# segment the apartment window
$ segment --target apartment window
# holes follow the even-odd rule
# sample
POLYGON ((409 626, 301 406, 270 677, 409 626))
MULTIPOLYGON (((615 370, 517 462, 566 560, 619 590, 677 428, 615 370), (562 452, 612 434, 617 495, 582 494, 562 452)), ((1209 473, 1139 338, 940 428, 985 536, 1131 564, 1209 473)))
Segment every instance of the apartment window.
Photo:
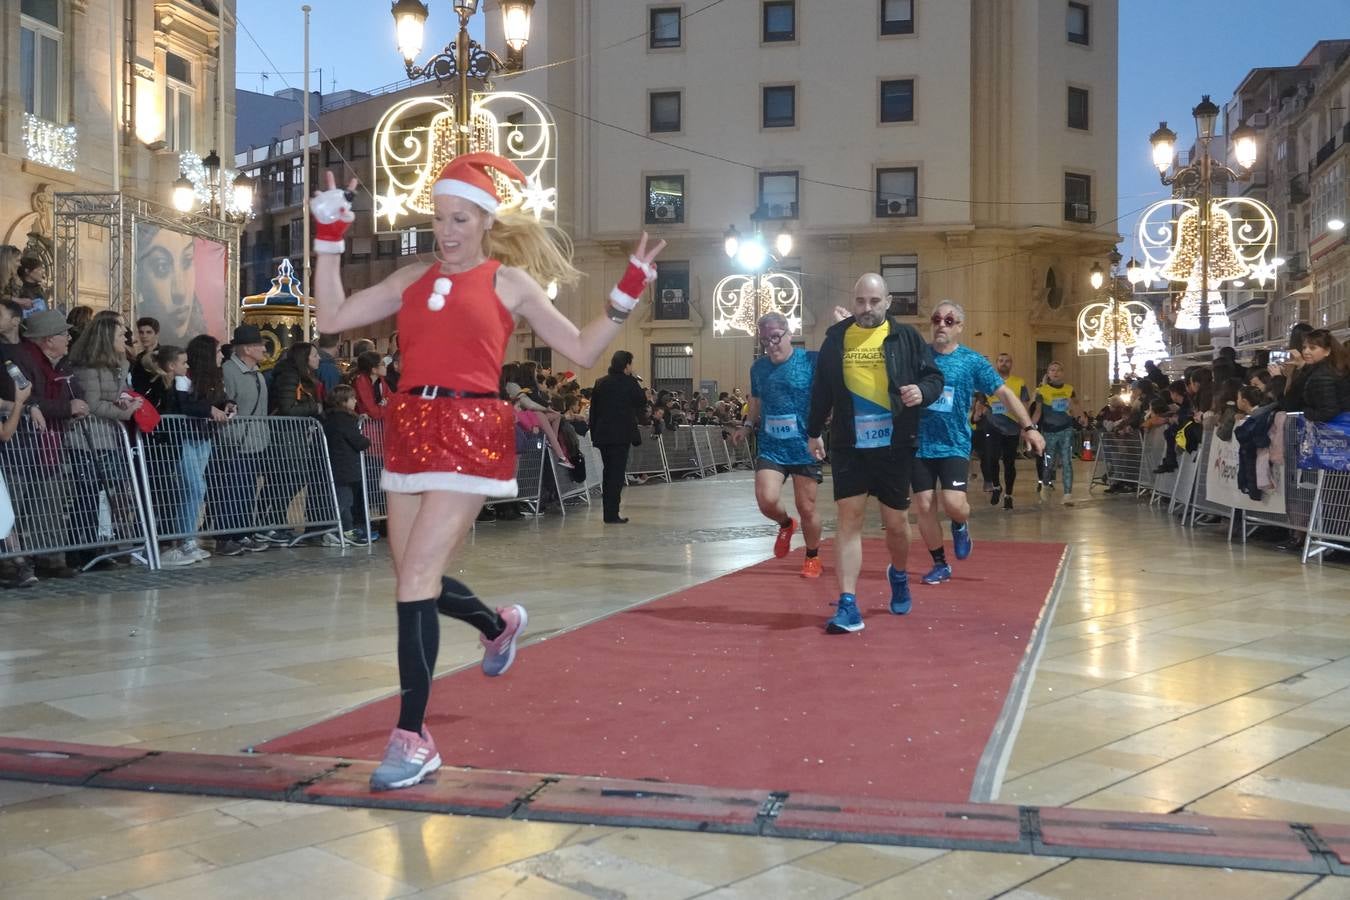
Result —
POLYGON ((370 137, 365 134, 356 134, 351 136, 351 160, 368 158, 370 150, 370 137))
POLYGON ((655 303, 654 318, 660 320, 687 320, 689 315, 690 274, 688 261, 663 261, 658 270, 654 299, 655 303))
POLYGON ((763 42, 790 42, 796 40, 795 23, 795 0, 767 0, 763 4, 763 42))
POLYGON ((914 117, 914 81, 910 79, 882 81, 880 85, 880 121, 884 123, 897 122, 912 122, 914 117))
POLYGON ((918 315, 917 282, 918 259, 916 255, 887 255, 880 258, 880 273, 887 286, 889 298, 888 315, 900 317, 913 317, 918 315))
POLYGON ((1070 86, 1067 90, 1067 124, 1069 128, 1085 130, 1089 129, 1089 90, 1070 86))
POLYGON ((663 224, 667 225, 684 223, 685 179, 683 175, 646 176, 646 207, 644 219, 646 224, 663 224))
POLYGON ((166 55, 165 69, 166 73, 165 104, 165 136, 168 149, 178 151, 188 151, 193 149, 192 128, 195 93, 193 86, 191 64, 183 57, 169 51, 166 55))
POLYGON ((398 256, 408 256, 429 253, 434 249, 434 233, 428 229, 409 228, 399 233, 398 256))
POLYGON ((677 7, 665 7, 650 9, 649 48, 654 49, 677 48, 682 44, 681 21, 681 9, 677 7))
POLYGON ((881 25, 880 30, 882 35, 901 34, 912 34, 914 30, 913 0, 881 0, 881 25))
POLYGON ((56 122, 62 118, 61 57, 62 34, 57 0, 22 0, 20 23, 20 89, 25 111, 47 121, 56 122))
POLYGON ((798 184, 799 174, 793 170, 782 172, 763 172, 759 174, 759 200, 757 212, 760 218, 779 219, 787 218, 794 219, 799 216, 798 184))
POLYGON ((682 130, 681 92, 677 91, 662 91, 649 94, 649 132, 654 133, 678 132, 682 130))
POLYGON ((274 242, 274 248, 289 254, 291 251, 291 225, 288 223, 280 226, 277 232, 276 240, 274 242))
POLYGON ((387 258, 399 255, 400 240, 396 237, 391 238, 382 238, 378 240, 376 248, 377 256, 387 258))
POLYGON ((289 239, 288 248, 288 255, 294 257, 303 257, 305 250, 303 242, 304 234, 302 218, 293 218, 290 223, 288 235, 289 239))
POLYGON ((1090 44, 1090 7, 1084 3, 1068 2, 1067 7, 1067 39, 1071 42, 1086 45, 1090 44))
POLYGON ((762 128, 782 127, 791 127, 795 125, 795 86, 789 85, 765 86, 762 91, 762 128))
POLYGON ((1066 173, 1064 177, 1064 200, 1065 204, 1064 217, 1066 221, 1084 224, 1092 224, 1095 220, 1095 213, 1091 204, 1091 176, 1074 173, 1066 173))
POLYGON ((876 178, 876 216, 881 218, 917 216, 917 167, 877 169, 876 178))

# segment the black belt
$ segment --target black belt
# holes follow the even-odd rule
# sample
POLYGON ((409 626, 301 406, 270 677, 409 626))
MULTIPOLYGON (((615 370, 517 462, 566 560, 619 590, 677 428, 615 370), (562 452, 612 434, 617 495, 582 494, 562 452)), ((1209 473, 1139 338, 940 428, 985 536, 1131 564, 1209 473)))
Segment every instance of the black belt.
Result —
POLYGON ((449 398, 480 399, 499 399, 500 395, 496 392, 476 392, 464 391, 433 385, 422 385, 409 388, 401 392, 406 394, 419 396, 424 399, 449 398))

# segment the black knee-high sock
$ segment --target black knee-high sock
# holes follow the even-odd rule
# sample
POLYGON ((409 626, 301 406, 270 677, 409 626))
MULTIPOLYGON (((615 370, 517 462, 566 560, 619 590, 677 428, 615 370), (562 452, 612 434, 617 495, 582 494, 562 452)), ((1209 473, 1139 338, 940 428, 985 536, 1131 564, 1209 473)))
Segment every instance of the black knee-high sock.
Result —
POLYGON ((416 733, 421 733, 439 646, 439 625, 435 599, 397 603, 398 623, 398 658, 401 694, 398 728, 416 733))
POLYGON ((437 601, 437 607, 440 613, 472 625, 490 640, 497 638, 505 628, 505 624, 496 611, 489 608, 463 583, 447 576, 442 576, 442 591, 437 601))

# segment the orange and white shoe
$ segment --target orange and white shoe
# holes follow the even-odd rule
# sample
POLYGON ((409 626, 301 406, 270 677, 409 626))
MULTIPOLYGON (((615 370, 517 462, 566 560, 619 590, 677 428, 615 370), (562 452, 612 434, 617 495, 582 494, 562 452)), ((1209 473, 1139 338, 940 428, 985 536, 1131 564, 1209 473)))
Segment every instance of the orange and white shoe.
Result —
POLYGON ((819 555, 805 558, 801 572, 801 577, 814 579, 822 576, 823 568, 819 555))
POLYGON ((785 526, 780 527, 773 549, 773 553, 776 558, 782 558, 789 554, 791 541, 796 529, 796 521, 790 518, 789 523, 785 526))

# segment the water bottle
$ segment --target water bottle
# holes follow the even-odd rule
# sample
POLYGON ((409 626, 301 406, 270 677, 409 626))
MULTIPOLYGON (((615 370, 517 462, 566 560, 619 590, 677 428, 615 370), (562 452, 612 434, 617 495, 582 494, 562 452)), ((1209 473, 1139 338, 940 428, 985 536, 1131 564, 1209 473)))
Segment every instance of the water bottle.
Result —
POLYGON ((5 366, 6 371, 18 390, 22 390, 30 387, 30 383, 16 363, 12 361, 6 361, 5 366))

